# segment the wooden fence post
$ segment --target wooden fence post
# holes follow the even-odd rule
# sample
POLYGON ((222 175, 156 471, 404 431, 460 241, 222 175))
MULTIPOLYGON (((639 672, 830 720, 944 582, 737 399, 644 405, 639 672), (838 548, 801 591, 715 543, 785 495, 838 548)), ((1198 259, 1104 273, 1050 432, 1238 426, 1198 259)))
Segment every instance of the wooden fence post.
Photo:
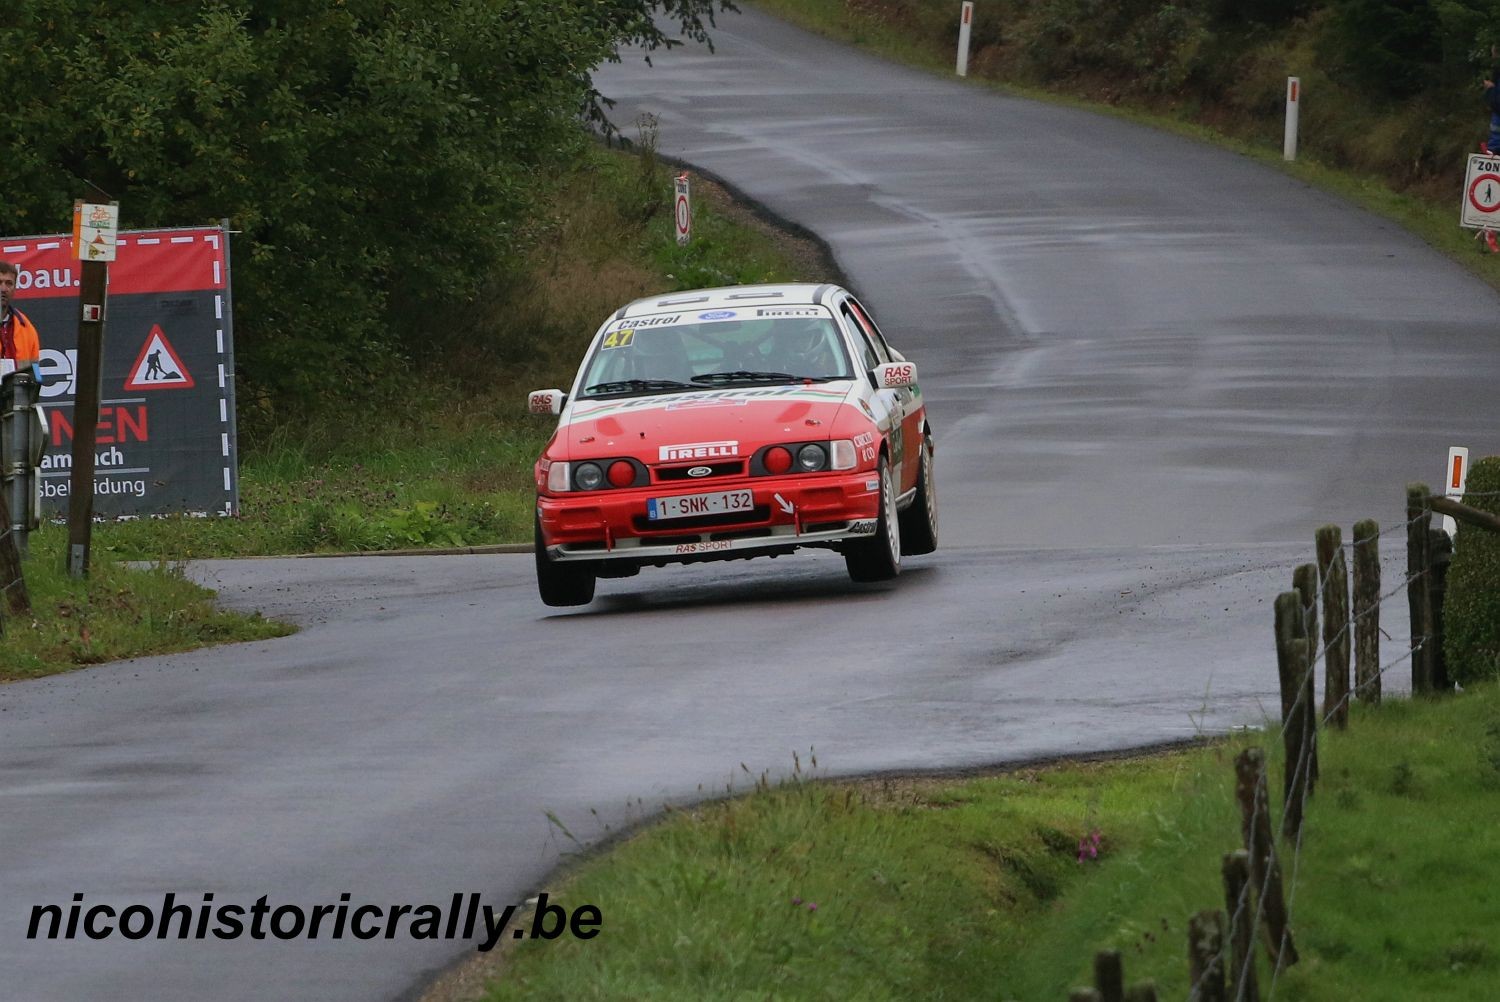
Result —
POLYGON ((1349 601, 1347 571, 1342 550, 1341 529, 1335 525, 1325 525, 1316 531, 1316 542, 1322 593, 1325 672, 1324 720, 1341 729, 1347 725, 1349 686, 1349 601))
POLYGON ((1306 735, 1309 742, 1308 795, 1312 794, 1319 776, 1317 741, 1319 715, 1316 700, 1314 669, 1319 649, 1317 611, 1317 596, 1318 584, 1316 563, 1307 563, 1298 566, 1294 571, 1293 578, 1294 588, 1301 594, 1304 616, 1303 630, 1307 646, 1306 661, 1307 669, 1304 673, 1303 709, 1306 716, 1306 735))
POLYGON ((1430 491, 1425 483, 1409 483, 1407 487, 1407 589, 1411 628, 1412 691, 1414 695, 1431 691, 1431 674, 1429 670, 1426 641, 1429 631, 1429 618, 1427 582, 1428 557, 1427 553, 1431 515, 1425 500, 1430 491))
POLYGON ((1190 988, 1189 1002, 1225 1002, 1225 979, 1223 949, 1224 939, 1224 914, 1217 910, 1205 910, 1197 913, 1190 919, 1188 927, 1188 941, 1190 988))
POLYGON ((1325 525, 1317 531, 1317 566, 1323 585, 1323 718, 1338 727, 1349 725, 1349 572, 1344 564, 1344 532, 1336 525, 1325 525))
POLYGON ((1311 740, 1308 731, 1308 715, 1303 711, 1302 701, 1306 695, 1305 676, 1310 673, 1305 639, 1301 636, 1303 619, 1300 593, 1289 590, 1278 596, 1274 602, 1276 646, 1282 703, 1282 733, 1284 749, 1284 789, 1283 837, 1295 838, 1300 830, 1310 771, 1311 740))
POLYGON ((1261 898, 1260 910, 1266 918, 1265 937, 1268 952, 1274 968, 1278 970, 1297 962, 1298 956, 1290 934, 1281 874, 1271 833, 1263 751, 1257 747, 1242 752, 1235 760, 1237 797, 1241 811, 1242 833, 1249 858, 1252 882, 1261 898))
POLYGON ((1069 1002, 1102 1002, 1100 995, 1094 988, 1086 987, 1078 987, 1072 989, 1069 994, 1069 1002))
POLYGON ((1127 993, 1125 1002, 1158 1002, 1158 996, 1154 981, 1148 980, 1133 985, 1127 993))
POLYGON ((1446 578, 1453 554, 1452 539, 1442 529, 1431 529, 1429 535, 1428 555, 1429 559, 1429 634, 1432 640, 1428 652, 1429 675, 1433 691, 1440 692, 1451 692, 1454 686, 1448 674, 1444 649, 1444 622, 1446 591, 1446 578))
POLYGON ((1094 962, 1094 971, 1095 987, 1101 1002, 1124 1002, 1124 988, 1123 965, 1119 951, 1111 950, 1096 951, 1094 962))
POLYGON ((1251 893, 1249 884, 1250 874, 1249 853, 1243 849, 1224 854, 1222 865, 1231 950, 1231 961, 1228 972, 1229 999, 1233 1002, 1259 1002, 1253 951, 1256 911, 1255 896, 1251 893))
POLYGON ((1381 681, 1379 657, 1379 601, 1380 591, 1379 526, 1373 519, 1363 519, 1353 526, 1353 592, 1356 698, 1375 705, 1381 701, 1381 681))

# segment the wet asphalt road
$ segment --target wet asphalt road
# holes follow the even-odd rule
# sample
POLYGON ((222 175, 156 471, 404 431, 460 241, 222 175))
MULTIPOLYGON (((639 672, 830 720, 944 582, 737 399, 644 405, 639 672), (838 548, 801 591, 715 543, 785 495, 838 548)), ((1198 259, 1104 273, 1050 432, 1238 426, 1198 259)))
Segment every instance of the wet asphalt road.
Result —
MULTIPOLYGON (((534 891, 567 844, 544 812, 587 840, 672 800, 720 790, 741 768, 787 770, 794 750, 836 773, 962 765, 1147 743, 1257 722, 1276 701, 1269 610, 1320 523, 1372 515, 1393 525, 1407 478, 1437 479, 1449 443, 1494 449, 1500 298, 1396 229, 1242 158, 1120 122, 909 73, 748 14, 721 25, 716 57, 681 51, 600 74, 626 122, 640 109, 661 115, 661 150, 721 174, 774 210, 823 234, 896 343, 918 361, 937 430, 945 546, 890 586, 850 586, 833 554, 657 571, 603 585, 594 607, 557 614, 538 603, 527 556, 213 562, 194 568, 232 604, 294 619, 306 629, 288 640, 128 662, 0 689, 0 990, 4 999, 393 999, 414 991, 467 944, 392 942, 26 942, 23 923, 31 903, 157 903, 168 890, 189 901, 319 903, 418 904, 476 890, 498 905, 534 891)), ((1399 602, 1386 610, 1392 657, 1406 642, 1399 602)))

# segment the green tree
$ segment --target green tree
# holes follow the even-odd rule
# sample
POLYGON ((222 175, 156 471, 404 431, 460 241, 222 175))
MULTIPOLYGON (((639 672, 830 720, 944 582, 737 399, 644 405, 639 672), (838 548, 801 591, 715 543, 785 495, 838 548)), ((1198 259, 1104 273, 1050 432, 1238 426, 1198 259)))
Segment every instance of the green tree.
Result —
POLYGON ((9 23, 0 57, 8 92, 7 189, 0 203, 0 233, 59 231, 86 179, 120 200, 127 227, 204 223, 227 217, 236 231, 234 271, 241 371, 252 394, 271 405, 315 401, 376 385, 408 360, 419 363, 428 344, 507 262, 532 198, 549 169, 573 156, 586 137, 579 120, 606 121, 590 72, 629 44, 646 52, 672 44, 664 24, 705 42, 715 9, 733 8, 727 0, 273 0, 248 6, 221 2, 163 4, 145 0, 26 0, 0 16, 9 23))

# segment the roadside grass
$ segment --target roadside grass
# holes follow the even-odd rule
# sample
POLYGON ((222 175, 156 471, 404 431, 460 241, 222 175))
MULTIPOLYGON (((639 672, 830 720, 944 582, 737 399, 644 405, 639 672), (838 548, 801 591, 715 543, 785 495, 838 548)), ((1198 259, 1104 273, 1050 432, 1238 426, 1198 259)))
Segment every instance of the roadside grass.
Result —
POLYGON ((75 581, 62 570, 67 541, 66 527, 47 525, 31 536, 30 553, 22 565, 33 610, 30 617, 6 613, 4 635, 0 639, 0 682, 17 681, 117 659, 187 650, 213 644, 288 636, 293 628, 260 617, 215 609, 212 592, 185 579, 178 568, 164 562, 148 568, 128 567, 107 552, 93 551, 89 578, 75 581))
POLYGON ((413 370, 404 400, 381 413, 327 415, 309 423, 286 425, 242 445, 239 517, 143 519, 97 526, 97 548, 126 558, 148 560, 482 545, 531 541, 533 499, 532 465, 551 431, 549 422, 524 415, 525 391, 550 385, 566 387, 597 325, 623 303, 641 296, 707 285, 827 279, 827 266, 808 242, 789 241, 706 180, 694 180, 694 236, 687 248, 676 245, 670 211, 671 175, 657 159, 648 127, 634 154, 594 147, 569 175, 558 179, 554 196, 535 221, 521 277, 503 281, 413 370))
MULTIPOLYGON (((1348 96, 1321 74, 1307 32, 1292 32, 1286 37, 1256 38, 1253 77, 1236 83, 1232 102, 1208 103, 1186 89, 1167 97, 1123 92, 1121 83, 1088 75, 1065 75, 1047 85, 1031 80, 999 58, 972 60, 967 82, 1020 96, 1114 116, 1236 151, 1395 222, 1437 250, 1453 258, 1490 286, 1500 290, 1500 255, 1486 253, 1473 232, 1458 227, 1463 160, 1453 162, 1451 184, 1428 179, 1398 191, 1372 166, 1404 160, 1401 151, 1423 128, 1422 115, 1435 113, 1421 106, 1387 116, 1364 102, 1365 95, 1348 96), (1296 162, 1283 161, 1280 118, 1248 114, 1244 105, 1279 108, 1287 74, 1302 75, 1304 90, 1316 94, 1302 118, 1303 139, 1296 162), (1332 159, 1320 153, 1310 139, 1319 128, 1331 134, 1332 159)), ((752 4, 808 30, 861 47, 890 60, 946 76, 955 76, 952 38, 938 43, 935 31, 915 29, 878 4, 855 4, 837 0, 751 0, 752 4)), ((957 5, 941 14, 943 32, 957 18, 957 5)), ((1480 110, 1463 120, 1476 127, 1484 117, 1480 110)), ((1415 160, 1424 165, 1433 153, 1424 147, 1415 160)), ((930 12, 923 11, 923 28, 929 28, 930 12)), ((1445 126, 1454 110, 1442 109, 1445 126)))
MULTIPOLYGON (((778 785, 759 780, 750 795, 675 811, 597 858, 583 860, 550 896, 566 906, 593 903, 603 912, 602 934, 590 941, 515 942, 484 999, 670 998, 1062 999, 1072 986, 1088 984, 1095 949, 1121 949, 1129 983, 1153 978, 1163 998, 1187 997, 1186 922, 1201 908, 1222 908, 1221 857, 1241 844, 1231 761, 1252 742, 1268 751, 1273 803, 1280 791, 1275 734, 1241 733, 1205 746, 1126 759, 1019 769, 986 778, 821 782, 799 774, 778 785), (1097 858, 1079 849, 1099 834, 1097 858)), ((1276 992, 1287 1000, 1485 998, 1500 975, 1493 931, 1500 889, 1500 687, 1491 683, 1446 701, 1399 701, 1354 711, 1348 732, 1322 734, 1322 780, 1310 805, 1300 856, 1284 858, 1300 963, 1279 975, 1276 992)), ((1262 991, 1272 976, 1258 950, 1262 991)))

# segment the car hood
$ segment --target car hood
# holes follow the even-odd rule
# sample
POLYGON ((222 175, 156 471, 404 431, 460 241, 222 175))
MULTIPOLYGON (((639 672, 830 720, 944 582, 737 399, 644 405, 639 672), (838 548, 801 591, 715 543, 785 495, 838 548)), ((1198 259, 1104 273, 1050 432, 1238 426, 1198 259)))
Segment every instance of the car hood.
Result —
POLYGON ((627 456, 649 463, 747 457, 764 444, 830 439, 841 411, 859 389, 853 381, 810 385, 737 388, 598 401, 588 400, 573 402, 563 416, 550 452, 553 460, 564 461, 627 456))

